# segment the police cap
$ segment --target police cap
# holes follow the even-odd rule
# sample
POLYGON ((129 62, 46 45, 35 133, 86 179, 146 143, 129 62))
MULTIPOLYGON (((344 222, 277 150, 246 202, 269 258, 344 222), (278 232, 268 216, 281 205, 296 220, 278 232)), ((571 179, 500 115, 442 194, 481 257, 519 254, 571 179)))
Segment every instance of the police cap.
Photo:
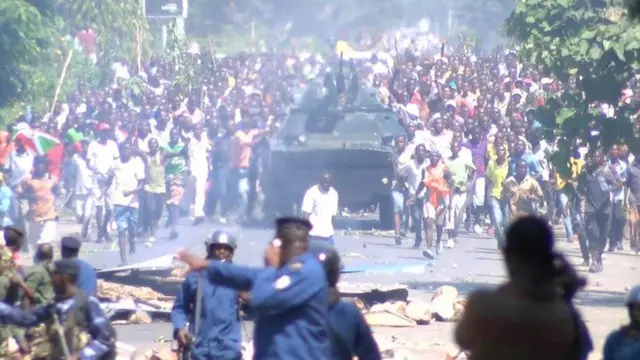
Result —
POLYGON ((78 238, 70 236, 66 236, 61 239, 61 244, 62 248, 66 248, 72 250, 76 250, 80 249, 81 245, 81 241, 78 238))
POLYGON ((224 230, 216 230, 210 234, 205 242, 205 246, 217 245, 215 244, 225 245, 229 247, 234 250, 236 249, 237 243, 234 235, 224 230))
POLYGON ((281 217, 275 220, 276 229, 280 229, 291 226, 292 227, 300 227, 304 228, 308 231, 312 229, 312 224, 306 219, 298 217, 281 217))
POLYGON ((78 262, 74 259, 61 259, 53 263, 52 272, 62 275, 77 276, 79 271, 78 262))
POLYGON ((316 258, 316 259, 322 263, 329 286, 333 286, 337 284, 342 268, 341 259, 337 250, 330 244, 321 240, 310 240, 308 251, 312 253, 316 258))

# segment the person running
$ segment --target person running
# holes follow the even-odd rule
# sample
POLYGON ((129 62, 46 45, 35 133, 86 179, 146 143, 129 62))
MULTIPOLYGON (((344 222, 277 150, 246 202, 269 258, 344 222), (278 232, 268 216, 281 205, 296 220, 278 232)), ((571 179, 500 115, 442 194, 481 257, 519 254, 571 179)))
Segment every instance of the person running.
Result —
POLYGON ((158 224, 163 212, 166 197, 165 168, 165 155, 160 151, 158 139, 150 138, 147 147, 149 152, 141 158, 145 161, 146 174, 143 195, 143 204, 141 208, 144 213, 142 227, 143 232, 148 232, 149 236, 147 241, 150 243, 156 242, 156 231, 158 224))
POLYGON ((41 156, 34 157, 34 167, 33 174, 30 179, 24 180, 21 184, 21 196, 29 200, 29 210, 27 214, 28 224, 28 230, 27 234, 29 246, 35 248, 38 243, 51 243, 55 241, 56 237, 56 221, 57 213, 55 207, 55 197, 58 193, 58 186, 56 181, 49 176, 48 171, 48 163, 47 159, 41 156))
POLYGON ((166 186, 169 192, 166 204, 168 214, 167 227, 170 228, 170 240, 178 238, 178 233, 176 229, 177 223, 180 216, 180 206, 185 190, 184 191, 185 177, 188 172, 188 147, 180 139, 179 128, 174 128, 170 130, 168 143, 161 148, 165 154, 165 166, 166 186))
POLYGON ((127 142, 123 142, 120 146, 120 158, 113 167, 112 172, 107 182, 107 187, 110 191, 111 199, 114 209, 114 219, 116 223, 118 232, 118 242, 121 260, 123 264, 127 265, 127 255, 126 246, 128 241, 129 249, 129 254, 134 254, 136 250, 135 238, 137 234, 137 225, 139 202, 139 195, 143 188, 145 177, 145 170, 144 165, 140 159, 132 156, 132 146, 127 142))
POLYGON ((466 198, 471 194, 468 193, 475 174, 476 168, 471 159, 468 157, 459 155, 462 147, 459 141, 451 143, 451 156, 445 163, 451 175, 451 192, 450 199, 447 211, 446 223, 446 227, 448 234, 447 248, 453 248, 457 240, 459 223, 465 211, 466 198))

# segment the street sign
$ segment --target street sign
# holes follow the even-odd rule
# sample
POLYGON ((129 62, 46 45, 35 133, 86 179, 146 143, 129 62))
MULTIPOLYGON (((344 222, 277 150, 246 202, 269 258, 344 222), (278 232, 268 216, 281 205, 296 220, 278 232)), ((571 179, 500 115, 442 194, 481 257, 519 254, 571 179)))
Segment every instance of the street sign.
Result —
POLYGON ((144 10, 146 18, 165 18, 186 17, 187 9, 188 9, 187 0, 142 0, 144 4, 144 10))

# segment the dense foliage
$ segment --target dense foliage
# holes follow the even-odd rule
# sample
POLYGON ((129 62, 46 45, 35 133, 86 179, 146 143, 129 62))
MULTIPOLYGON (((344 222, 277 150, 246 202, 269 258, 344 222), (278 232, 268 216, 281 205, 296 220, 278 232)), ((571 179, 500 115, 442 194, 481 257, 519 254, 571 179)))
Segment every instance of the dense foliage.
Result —
POLYGON ((43 77, 37 75, 33 70, 44 62, 48 49, 58 47, 55 30, 57 25, 53 9, 50 2, 45 0, 7 0, 0 2, 0 107, 4 107, 15 98, 26 96, 33 90, 37 90, 43 77))
MULTIPOLYGON (((619 102, 622 91, 640 63, 640 35, 637 25, 626 20, 626 12, 623 1, 611 0, 522 0, 507 21, 507 34, 519 42, 519 55, 523 60, 534 63, 563 82, 575 81, 577 87, 573 90, 567 89, 551 96, 536 114, 539 121, 551 128, 557 128, 557 133, 565 139, 583 138, 600 144, 606 148, 617 142, 629 144, 632 150, 640 150, 640 146, 631 120, 638 111, 636 104, 627 105, 619 102), (615 108, 615 118, 605 118, 596 104, 609 104, 615 108), (595 130, 599 131, 599 136, 592 136, 595 130)), ((569 155, 568 141, 565 141, 555 156, 556 163, 562 170, 567 171, 567 159, 569 155)))
POLYGON ((71 64, 61 91, 62 96, 79 84, 94 86, 108 80, 108 64, 115 59, 134 59, 136 49, 136 33, 143 33, 148 29, 137 0, 87 2, 83 0, 7 0, 0 2, 0 109, 0 120, 7 121, 23 110, 26 103, 41 110, 47 108, 54 95, 58 80, 64 63, 70 50, 74 47, 73 36, 82 26, 90 24, 98 36, 98 42, 109 46, 102 46, 101 60, 106 66, 93 66, 81 51, 76 51, 71 58, 71 64))

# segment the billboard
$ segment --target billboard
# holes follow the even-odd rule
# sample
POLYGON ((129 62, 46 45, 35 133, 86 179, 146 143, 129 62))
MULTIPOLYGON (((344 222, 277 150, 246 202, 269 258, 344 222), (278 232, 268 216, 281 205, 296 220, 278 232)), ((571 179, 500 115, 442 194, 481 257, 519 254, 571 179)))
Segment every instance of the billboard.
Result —
POLYGON ((165 18, 186 17, 187 13, 187 0, 142 0, 143 2, 144 13, 147 18, 165 18))

